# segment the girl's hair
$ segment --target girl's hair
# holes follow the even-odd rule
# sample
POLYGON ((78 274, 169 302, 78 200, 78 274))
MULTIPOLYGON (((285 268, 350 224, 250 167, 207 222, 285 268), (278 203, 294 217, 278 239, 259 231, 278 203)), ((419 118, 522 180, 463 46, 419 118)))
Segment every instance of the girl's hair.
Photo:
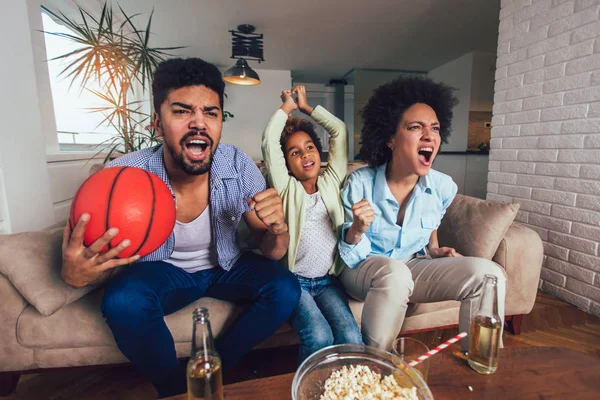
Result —
POLYGON ((314 125, 310 121, 294 116, 289 116, 287 120, 281 135, 280 142, 282 150, 287 161, 286 145, 290 136, 297 132, 302 131, 308 134, 320 154, 322 153, 322 145, 320 140, 315 130, 314 125))

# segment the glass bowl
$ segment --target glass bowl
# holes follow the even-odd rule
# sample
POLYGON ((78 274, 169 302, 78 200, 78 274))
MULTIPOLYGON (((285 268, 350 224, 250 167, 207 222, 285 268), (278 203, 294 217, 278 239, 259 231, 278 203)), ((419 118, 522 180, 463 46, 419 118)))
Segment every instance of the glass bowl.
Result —
POLYGON ((433 397, 426 383, 415 369, 410 367, 397 356, 377 348, 363 345, 346 344, 327 347, 313 354, 302 363, 295 374, 292 384, 292 400, 318 400, 324 391, 324 385, 331 373, 340 369, 344 366, 357 365, 368 366, 370 370, 379 374, 383 377, 393 375, 399 385, 408 388, 416 387, 418 400, 433 400, 433 397))

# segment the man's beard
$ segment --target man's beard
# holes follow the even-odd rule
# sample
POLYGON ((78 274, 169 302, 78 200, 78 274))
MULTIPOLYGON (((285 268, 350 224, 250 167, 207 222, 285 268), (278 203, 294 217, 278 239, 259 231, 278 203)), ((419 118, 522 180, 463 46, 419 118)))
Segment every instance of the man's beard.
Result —
POLYGON ((176 165, 185 172, 190 175, 200 175, 204 174, 210 170, 213 159, 213 142, 212 138, 205 134, 193 131, 186 134, 180 141, 181 150, 178 154, 175 148, 169 145, 167 140, 165 143, 176 165), (186 161, 184 154, 185 145, 185 141, 194 136, 198 136, 199 135, 209 142, 206 150, 208 153, 206 158, 201 161, 186 161))

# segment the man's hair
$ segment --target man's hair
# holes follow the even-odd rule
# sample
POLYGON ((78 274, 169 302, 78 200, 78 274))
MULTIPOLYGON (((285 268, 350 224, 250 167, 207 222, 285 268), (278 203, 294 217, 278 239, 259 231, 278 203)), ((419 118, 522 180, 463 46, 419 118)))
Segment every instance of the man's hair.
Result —
POLYGON ((160 115, 160 107, 171 91, 184 87, 192 86, 203 85, 212 90, 218 94, 221 109, 223 109, 223 101, 225 84, 222 78, 221 73, 217 67, 199 58, 173 58, 162 62, 157 66, 152 84, 153 98, 153 103, 155 111, 160 115))
POLYGON ((286 145, 290 136, 297 132, 302 131, 308 134, 320 154, 322 153, 322 145, 320 140, 315 130, 314 125, 310 121, 294 116, 289 116, 287 120, 281 135, 280 142, 282 150, 287 161, 286 145))
POLYGON ((451 130, 451 122, 453 115, 452 108, 458 102, 453 93, 454 89, 449 86, 424 77, 402 77, 383 85, 376 89, 362 112, 363 125, 361 133, 361 142, 360 157, 371 166, 376 167, 388 162, 392 153, 388 144, 395 134, 405 111, 416 103, 425 103, 434 110, 440 124, 440 135, 443 143, 447 143, 451 130))

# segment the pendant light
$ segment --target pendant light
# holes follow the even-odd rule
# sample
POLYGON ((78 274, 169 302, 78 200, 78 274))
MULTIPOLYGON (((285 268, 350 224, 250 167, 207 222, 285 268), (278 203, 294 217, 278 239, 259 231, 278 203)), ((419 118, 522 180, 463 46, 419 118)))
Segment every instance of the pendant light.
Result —
POLYGON ((224 74, 224 80, 229 83, 241 85, 256 85, 260 83, 260 79, 258 75, 248 64, 247 59, 254 60, 260 62, 264 61, 263 54, 263 34, 254 34, 255 26, 244 24, 238 26, 237 30, 231 30, 232 36, 232 54, 231 58, 237 59, 236 64, 227 70, 224 74))

